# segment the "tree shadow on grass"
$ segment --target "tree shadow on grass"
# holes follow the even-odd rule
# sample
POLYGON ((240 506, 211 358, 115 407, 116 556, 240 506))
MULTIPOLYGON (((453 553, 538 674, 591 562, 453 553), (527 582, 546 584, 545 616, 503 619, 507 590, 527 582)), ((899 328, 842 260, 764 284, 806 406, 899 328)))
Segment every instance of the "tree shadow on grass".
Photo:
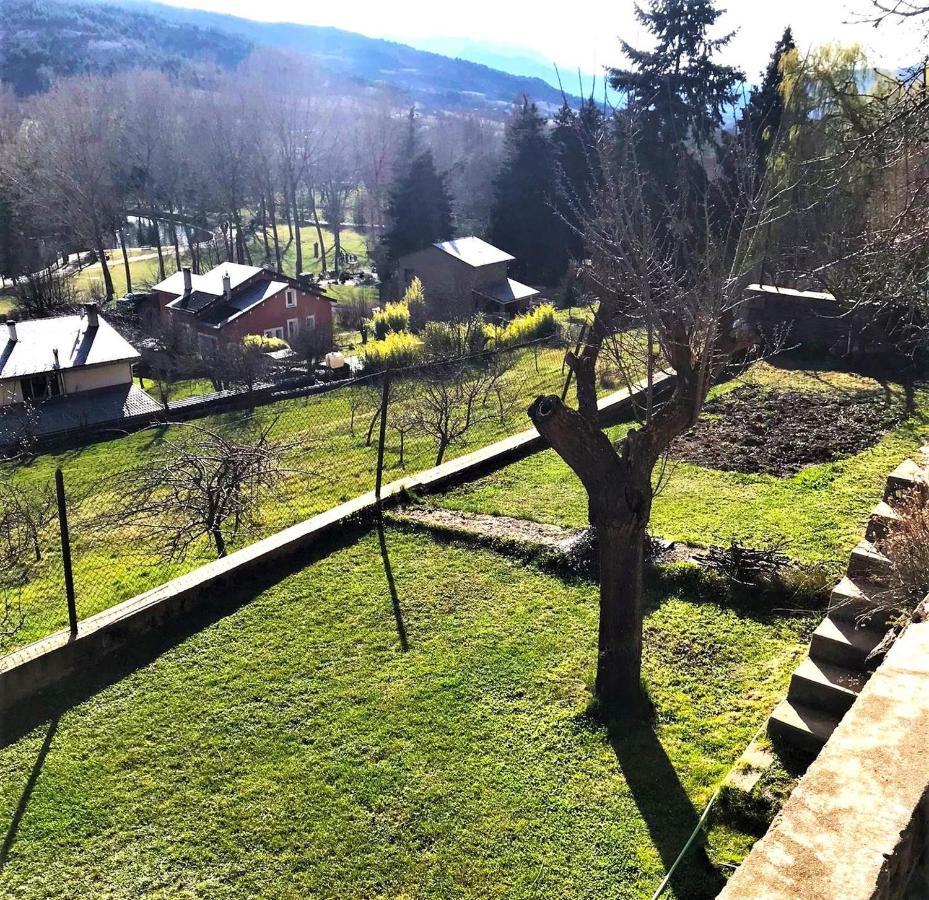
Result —
POLYGON ((10 852, 16 839, 19 828, 50 749, 52 741, 57 731, 60 719, 56 717, 51 721, 42 745, 17 806, 6 832, 3 842, 0 846, 0 873, 4 870, 7 864, 10 852))
POLYGON ((382 560, 391 600, 401 651, 405 653, 409 648, 407 634, 388 551, 385 532, 382 519, 379 517, 376 524, 382 560))
MULTIPOLYGON (((699 815, 683 787, 673 766, 650 723, 613 720, 606 724, 608 737, 620 768, 667 872, 675 862, 698 823, 699 815)), ((671 879, 674 896, 683 900, 701 900, 714 897, 722 890, 724 879, 707 858, 702 842, 698 840, 689 849, 671 879)))

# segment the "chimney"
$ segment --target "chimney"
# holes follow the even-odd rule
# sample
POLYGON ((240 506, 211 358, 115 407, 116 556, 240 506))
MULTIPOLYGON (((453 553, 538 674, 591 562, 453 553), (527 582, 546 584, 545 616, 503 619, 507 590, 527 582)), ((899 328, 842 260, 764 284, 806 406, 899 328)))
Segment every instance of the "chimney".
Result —
POLYGON ((60 368, 59 352, 57 348, 53 348, 54 368, 56 369, 60 368))
POLYGON ((88 329, 93 329, 97 328, 99 324, 98 313, 98 308, 96 303, 88 303, 83 305, 87 319, 87 325, 88 329))
POLYGON ((186 296, 190 294, 192 290, 192 279, 191 270, 188 266, 182 269, 183 274, 184 294, 186 296))
POLYGON ((17 333, 17 329, 15 320, 11 319, 7 320, 8 336, 8 340, 14 343, 18 341, 17 333))
POLYGON ((228 272, 223 275, 223 290, 225 298, 227 301, 231 300, 231 280, 228 272))

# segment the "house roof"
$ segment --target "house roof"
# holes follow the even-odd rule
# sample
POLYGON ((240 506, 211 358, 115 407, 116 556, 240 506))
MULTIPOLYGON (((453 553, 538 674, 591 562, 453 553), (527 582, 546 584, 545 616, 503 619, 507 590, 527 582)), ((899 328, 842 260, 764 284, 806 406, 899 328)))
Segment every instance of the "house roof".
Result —
MULTIPOLYGON (((215 267, 208 272, 200 275, 192 274, 191 279, 193 293, 215 297, 223 296, 223 276, 228 273, 232 290, 263 270, 259 267, 251 266, 229 262, 225 262, 215 267)), ((152 290, 171 293, 181 296, 184 291, 184 276, 182 271, 178 271, 154 286, 152 290)))
POLYGON ((503 281, 473 290, 478 295, 504 305, 520 300, 539 295, 539 291, 512 279, 508 278, 503 281))
POLYGON ((475 236, 469 236, 442 242, 436 242, 433 246, 473 267, 479 267, 495 263, 512 261, 516 258, 507 253, 475 236))
MULTIPOLYGON (((283 281, 259 281, 238 292, 234 292, 230 301, 219 304, 209 309, 199 320, 204 323, 218 326, 223 324, 263 302, 288 287, 288 283, 283 281)), ((171 306, 178 301, 173 301, 171 306)))
POLYGON ((99 315, 97 328, 88 328, 86 315, 70 315, 59 317, 19 322, 16 326, 17 340, 13 341, 0 329, 0 379, 21 377, 59 370, 98 365, 117 362, 137 362, 141 357, 137 350, 99 315))

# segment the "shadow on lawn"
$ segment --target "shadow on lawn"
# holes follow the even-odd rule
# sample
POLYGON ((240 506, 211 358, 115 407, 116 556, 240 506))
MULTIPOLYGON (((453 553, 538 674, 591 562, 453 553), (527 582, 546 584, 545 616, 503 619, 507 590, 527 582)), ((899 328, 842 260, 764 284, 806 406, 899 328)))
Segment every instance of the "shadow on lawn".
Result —
POLYGON ((9 855, 17 836, 20 825, 43 767, 46 758, 51 747, 51 743, 58 728, 59 718, 57 717, 51 721, 43 743, 12 818, 6 832, 0 851, 0 873, 5 869, 9 855))
POLYGON ((409 648, 407 634, 389 556, 385 533, 382 519, 378 518, 376 526, 378 535, 381 555, 391 599, 392 607, 399 639, 401 651, 405 653, 409 648))
MULTIPOLYGON (((692 804, 658 738, 650 724, 612 721, 607 726, 608 735, 620 768, 643 818, 666 871, 672 866, 698 823, 699 814, 692 804)), ((724 879, 708 860, 703 846, 698 843, 691 847, 671 879, 674 896, 686 900, 701 900, 714 897, 722 890, 724 879)))

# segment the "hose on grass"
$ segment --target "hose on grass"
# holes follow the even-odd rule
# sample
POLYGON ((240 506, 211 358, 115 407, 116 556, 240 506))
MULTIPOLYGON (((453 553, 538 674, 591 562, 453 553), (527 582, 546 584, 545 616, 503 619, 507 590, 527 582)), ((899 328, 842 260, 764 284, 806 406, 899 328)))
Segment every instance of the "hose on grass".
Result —
MULTIPOLYGON (((650 900, 657 900, 662 895, 669 885, 674 873, 701 831, 715 802, 718 798, 721 788, 717 787, 709 799, 696 825, 681 851, 652 896, 650 900)), ((767 720, 766 718, 756 731, 749 742, 748 747, 754 742, 766 727, 767 720)), ((738 765, 738 759, 722 779, 720 785, 724 784, 738 765)))

